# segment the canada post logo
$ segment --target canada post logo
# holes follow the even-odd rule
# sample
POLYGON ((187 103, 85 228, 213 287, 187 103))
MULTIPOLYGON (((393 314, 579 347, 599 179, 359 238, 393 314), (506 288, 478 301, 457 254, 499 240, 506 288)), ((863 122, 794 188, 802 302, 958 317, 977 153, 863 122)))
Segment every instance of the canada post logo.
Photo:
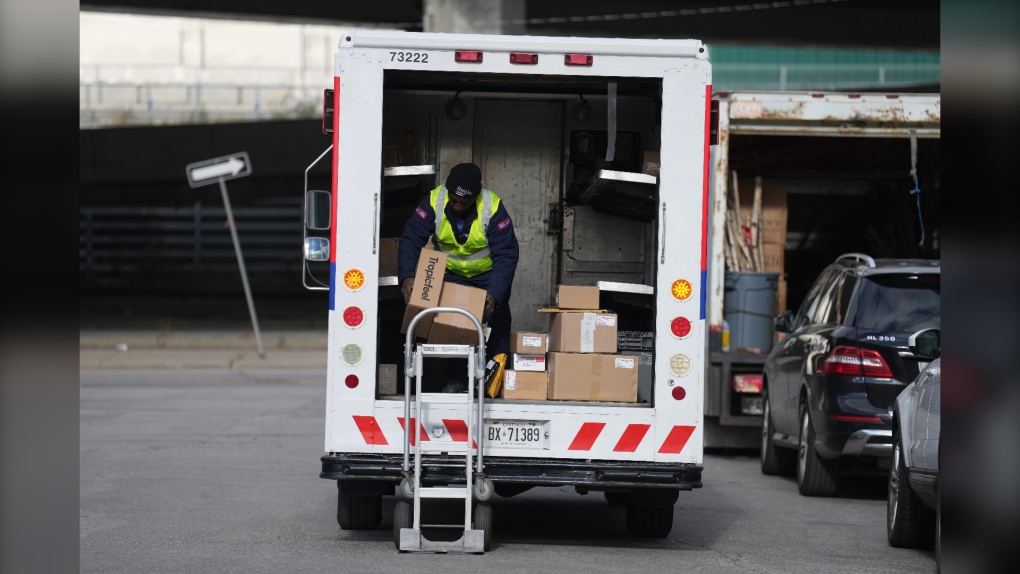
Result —
POLYGON ((509 227, 510 227, 511 223, 511 221, 509 217, 502 221, 497 224, 498 229, 500 230, 504 230, 509 227))
POLYGON ((417 207, 415 212, 418 217, 423 220, 427 219, 427 214, 425 210, 421 207, 419 207, 421 206, 417 207))

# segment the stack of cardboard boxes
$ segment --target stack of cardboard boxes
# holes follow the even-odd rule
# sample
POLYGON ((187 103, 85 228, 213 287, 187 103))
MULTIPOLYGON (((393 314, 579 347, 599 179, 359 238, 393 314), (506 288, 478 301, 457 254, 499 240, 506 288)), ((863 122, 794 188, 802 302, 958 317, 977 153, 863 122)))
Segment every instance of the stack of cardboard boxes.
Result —
MULTIPOLYGON (((765 183, 762 187, 761 207, 762 217, 760 230, 764 271, 778 273, 779 279, 776 296, 775 315, 779 314, 786 310, 785 254, 788 216, 786 186, 781 184, 765 183)), ((741 206, 745 209, 753 203, 754 181, 741 181, 739 185, 741 206)))
MULTIPOLYGON (((420 311, 439 306, 457 307, 468 311, 481 323, 485 303, 486 291, 477 288, 444 282, 447 257, 444 253, 428 249, 423 249, 418 262, 410 301, 405 312, 401 332, 406 334, 412 320, 420 311)), ((460 314, 448 313, 428 314, 420 320, 415 328, 415 336, 426 339, 430 343, 463 344, 477 344, 477 331, 470 319, 460 314)))

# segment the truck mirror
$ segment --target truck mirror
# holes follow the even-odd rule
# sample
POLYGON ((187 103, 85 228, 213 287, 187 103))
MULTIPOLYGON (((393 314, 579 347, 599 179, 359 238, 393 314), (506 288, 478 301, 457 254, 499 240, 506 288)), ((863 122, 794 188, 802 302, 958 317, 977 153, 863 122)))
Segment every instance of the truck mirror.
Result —
POLYGON ((304 243, 304 256, 306 260, 313 261, 329 261, 330 253, 330 247, 328 239, 320 237, 307 237, 304 243))
POLYGON ((330 192, 321 190, 309 190, 306 196, 306 227, 315 230, 326 230, 330 228, 331 218, 330 219, 331 201, 331 196, 330 192))
POLYGON ((931 360, 939 357, 940 353, 940 330, 931 328, 919 331, 915 333, 908 338, 908 348, 918 357, 931 360))

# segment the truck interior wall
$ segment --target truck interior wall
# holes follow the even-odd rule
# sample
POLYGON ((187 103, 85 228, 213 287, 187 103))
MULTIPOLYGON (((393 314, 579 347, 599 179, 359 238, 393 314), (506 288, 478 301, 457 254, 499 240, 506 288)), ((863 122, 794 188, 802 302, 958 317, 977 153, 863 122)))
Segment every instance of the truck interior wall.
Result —
POLYGON ((729 167, 738 173, 741 189, 753 185, 754 176, 762 176, 763 182, 786 186, 788 212, 784 270, 788 286, 787 309, 796 310, 819 272, 843 253, 858 252, 878 257, 940 259, 940 240, 941 149, 939 139, 918 139, 917 164, 924 243, 919 246, 922 230, 918 215, 918 196, 910 193, 915 186, 911 176, 910 141, 906 138, 827 137, 772 136, 731 134, 729 167))

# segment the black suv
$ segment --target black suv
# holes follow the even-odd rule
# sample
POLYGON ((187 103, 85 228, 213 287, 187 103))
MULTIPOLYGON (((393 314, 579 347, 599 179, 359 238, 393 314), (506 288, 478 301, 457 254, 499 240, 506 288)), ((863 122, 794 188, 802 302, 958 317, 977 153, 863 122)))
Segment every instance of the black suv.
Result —
POLYGON ((940 261, 911 259, 875 259, 863 254, 846 254, 824 269, 811 288, 797 313, 786 312, 775 318, 776 331, 788 334, 771 352, 764 366, 761 465, 763 474, 796 474, 800 493, 811 496, 834 496, 841 475, 845 472, 864 474, 887 472, 892 452, 891 409, 899 392, 919 374, 921 360, 908 349, 908 336, 924 328, 940 328, 940 261))

